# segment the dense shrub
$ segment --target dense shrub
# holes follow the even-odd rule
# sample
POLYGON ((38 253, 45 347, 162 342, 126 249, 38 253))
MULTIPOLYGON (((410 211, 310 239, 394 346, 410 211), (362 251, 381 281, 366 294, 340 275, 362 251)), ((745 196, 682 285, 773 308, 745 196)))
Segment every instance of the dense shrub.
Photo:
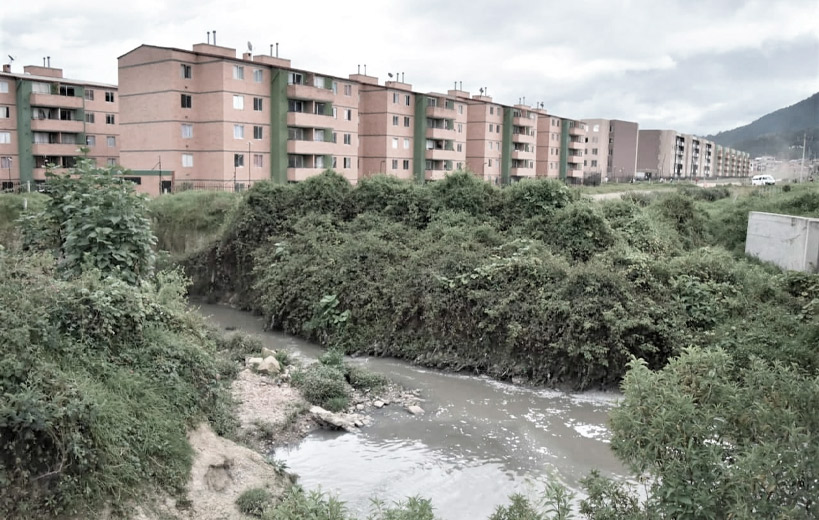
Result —
POLYGON ((264 512, 272 506, 274 497, 269 490, 262 488, 253 488, 245 491, 235 500, 240 512, 246 515, 257 517, 261 517, 264 512))
POLYGON ((165 195, 149 200, 148 207, 153 231, 157 238, 157 248, 178 256, 192 253, 220 238, 240 200, 238 194, 226 192, 186 191, 181 193, 165 195))
POLYGON ((43 210, 48 199, 45 195, 35 192, 22 194, 0 193, 0 245, 8 248, 16 245, 21 239, 21 231, 18 219, 26 214, 31 215, 38 214, 43 210))
POLYGON ((216 356, 203 320, 185 309, 183 279, 167 274, 135 286, 90 268, 73 280, 56 280, 54 262, 36 255, 25 259, 0 252, 0 317, 5 325, 0 330, 4 354, 0 362, 0 480, 4 489, 0 499, 0 515, 4 518, 34 518, 68 515, 95 517, 94 511, 107 501, 116 508, 153 486, 176 494, 187 480, 192 454, 186 439, 186 429, 204 419, 211 419, 217 432, 228 433, 232 425, 228 388, 230 367, 216 356))
POLYGON ((336 367, 319 363, 315 363, 294 373, 292 377, 293 383, 302 393, 309 402, 331 411, 336 412, 344 410, 349 404, 352 389, 346 380, 343 370, 336 367))

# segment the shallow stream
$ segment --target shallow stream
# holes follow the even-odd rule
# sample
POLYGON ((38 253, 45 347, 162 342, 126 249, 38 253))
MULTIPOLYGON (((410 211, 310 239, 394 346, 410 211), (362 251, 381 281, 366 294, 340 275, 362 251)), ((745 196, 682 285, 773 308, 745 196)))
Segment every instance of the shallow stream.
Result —
MULTIPOLYGON (((613 393, 589 392, 574 394, 515 386, 487 378, 446 373, 425 369, 395 359, 358 358, 351 360, 384 375, 407 388, 420 390, 425 415, 416 417, 393 405, 376 411, 374 424, 355 434, 324 431, 314 432, 296 446, 280 449, 274 454, 299 476, 302 486, 334 493, 348 504, 350 510, 361 514, 369 510, 371 496, 390 502, 414 495, 432 499, 437 515, 444 520, 482 520, 489 517, 497 505, 506 503, 509 495, 518 492, 538 497, 548 481, 557 481, 577 491, 578 481, 595 468, 605 475, 625 475, 624 469, 609 449, 608 414, 619 396, 613 393)), ((283 334, 264 331, 261 318, 223 306, 199 304, 202 313, 215 325, 257 335, 271 349, 283 348, 304 359, 314 359, 323 351, 318 346, 283 334)))

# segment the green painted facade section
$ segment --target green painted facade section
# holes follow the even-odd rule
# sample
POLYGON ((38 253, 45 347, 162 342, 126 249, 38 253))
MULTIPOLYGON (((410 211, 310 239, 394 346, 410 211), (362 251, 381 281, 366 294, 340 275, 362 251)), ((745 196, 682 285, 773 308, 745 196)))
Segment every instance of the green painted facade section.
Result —
POLYGON ((83 98, 83 104, 81 108, 76 109, 77 120, 83 122, 83 131, 77 135, 77 146, 86 146, 85 115, 85 87, 79 86, 75 86, 75 97, 83 98))
POLYGON ((560 179, 565 181, 567 177, 568 151, 569 137, 568 120, 561 120, 561 143, 560 154, 559 177, 560 179))
POLYGON ((173 171, 167 170, 127 170, 117 175, 128 176, 146 176, 167 177, 169 181, 173 175, 173 171))
POLYGON ((511 182, 511 174, 510 176, 512 161, 511 155, 512 147, 513 113, 513 109, 508 107, 504 107, 503 120, 502 145, 501 164, 501 184, 507 187, 511 182))
POLYGON ((270 177, 274 182, 283 184, 287 183, 287 169, 288 165, 287 148, 287 113, 288 109, 287 88, 287 72, 280 69, 273 69, 271 76, 271 87, 270 96, 271 102, 270 121, 271 125, 270 138, 270 177))
POLYGON ((425 171, 426 165, 425 152, 426 132, 427 128, 426 107, 426 96, 415 95, 415 117, 414 130, 413 153, 413 176, 415 181, 419 183, 425 182, 425 171))
POLYGON ((333 114, 333 107, 332 103, 327 102, 326 104, 325 102, 324 115, 327 116, 332 116, 333 114))
POLYGON ((33 181, 34 158, 32 152, 33 138, 31 126, 32 116, 32 109, 30 101, 32 86, 31 82, 18 79, 16 83, 17 124, 18 154, 18 164, 20 175, 20 183, 33 181))

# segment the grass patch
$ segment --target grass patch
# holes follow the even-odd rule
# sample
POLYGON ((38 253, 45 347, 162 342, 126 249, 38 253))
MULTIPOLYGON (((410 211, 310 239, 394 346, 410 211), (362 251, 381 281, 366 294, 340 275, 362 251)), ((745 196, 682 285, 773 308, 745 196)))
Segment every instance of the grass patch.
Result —
POLYGON ((243 514, 259 518, 261 518, 265 511, 272 507, 273 503, 273 496, 267 489, 261 488, 253 488, 245 491, 237 498, 236 503, 239 509, 243 514))

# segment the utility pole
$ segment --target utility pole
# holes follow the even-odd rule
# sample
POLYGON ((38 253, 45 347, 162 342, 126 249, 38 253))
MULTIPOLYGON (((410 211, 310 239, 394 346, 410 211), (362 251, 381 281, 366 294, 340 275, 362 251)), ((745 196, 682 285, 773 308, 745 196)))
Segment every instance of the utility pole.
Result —
POLYGON ((802 160, 800 166, 800 175, 799 180, 801 184, 803 181, 803 173, 805 160, 806 146, 806 131, 803 135, 803 149, 802 160))

